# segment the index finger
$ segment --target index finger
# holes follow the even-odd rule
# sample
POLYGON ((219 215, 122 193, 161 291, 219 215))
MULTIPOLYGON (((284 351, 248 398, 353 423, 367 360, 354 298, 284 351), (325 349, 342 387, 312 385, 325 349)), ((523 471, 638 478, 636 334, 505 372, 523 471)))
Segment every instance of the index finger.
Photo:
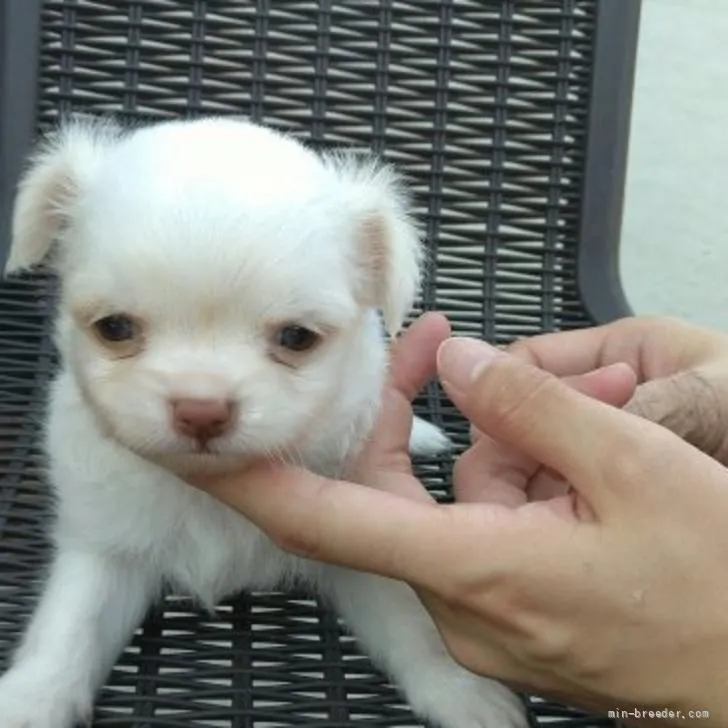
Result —
POLYGON ((509 346, 507 350, 509 354, 526 361, 559 377, 563 377, 581 375, 615 362, 607 360, 605 354, 606 344, 609 338, 614 332, 614 324, 608 324, 603 326, 545 334, 517 341, 509 346))
POLYGON ((704 359, 712 355, 720 348, 725 351, 728 346, 726 337, 696 326, 666 317, 643 317, 626 318, 601 326, 565 332, 551 333, 517 341, 508 348, 508 353, 560 377, 578 375, 601 367, 620 362, 628 364, 636 373, 640 382, 671 375, 683 368, 696 366, 704 359))
MULTIPOLYGON (((281 549, 306 558, 399 579, 440 592, 443 580, 453 574, 464 553, 469 553, 475 544, 487 550, 487 545, 510 517, 509 510, 494 504, 479 504, 475 506, 443 506, 431 501, 414 500, 350 482, 331 480, 292 466, 278 466, 265 463, 251 468, 246 472, 220 479, 205 487, 205 491, 237 510, 263 530, 281 549), (478 514, 466 514, 462 508, 478 508, 478 514)), ((506 548, 498 537, 498 548, 506 548)), ((489 550, 497 550, 494 541, 489 550)))

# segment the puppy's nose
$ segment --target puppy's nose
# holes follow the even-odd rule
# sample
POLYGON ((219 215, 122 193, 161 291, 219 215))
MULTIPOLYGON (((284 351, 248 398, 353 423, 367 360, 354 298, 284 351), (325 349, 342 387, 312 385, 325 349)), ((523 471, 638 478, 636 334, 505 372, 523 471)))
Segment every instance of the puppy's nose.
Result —
POLYGON ((227 400, 209 399, 180 399, 173 402, 173 427, 181 435, 194 438, 203 441, 207 441, 220 436, 228 430, 231 424, 233 411, 233 404, 227 400))

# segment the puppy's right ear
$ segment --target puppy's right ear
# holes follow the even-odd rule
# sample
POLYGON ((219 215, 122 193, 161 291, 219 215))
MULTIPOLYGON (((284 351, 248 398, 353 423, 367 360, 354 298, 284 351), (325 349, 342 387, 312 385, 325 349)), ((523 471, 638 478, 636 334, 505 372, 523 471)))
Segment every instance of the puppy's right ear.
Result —
POLYGON ((20 181, 13 212, 10 253, 4 271, 8 274, 34 267, 43 261, 60 234, 73 218, 79 196, 91 178, 104 151, 119 138, 120 129, 110 122, 77 118, 45 138, 30 161, 30 165, 20 181))

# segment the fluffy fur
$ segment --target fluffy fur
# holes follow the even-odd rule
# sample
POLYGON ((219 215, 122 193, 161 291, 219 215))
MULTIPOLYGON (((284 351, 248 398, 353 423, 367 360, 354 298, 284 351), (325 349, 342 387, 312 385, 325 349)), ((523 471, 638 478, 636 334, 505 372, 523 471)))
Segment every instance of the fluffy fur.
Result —
MULTIPOLYGON (((0 728, 67 728, 91 715, 95 692, 164 583, 211 605, 242 589, 271 589, 296 582, 307 584, 334 604, 373 659, 394 678, 417 713, 447 728, 514 728, 528 725, 517 698, 501 685, 472 675, 452 661, 430 619, 410 589, 401 583, 310 562, 283 553, 250 523, 177 477, 188 472, 233 467, 260 453, 287 458, 323 474, 341 473, 368 435, 374 419, 386 365, 386 347, 378 310, 390 334, 398 331, 417 291, 422 254, 401 182, 391 168, 347 155, 320 157, 284 135, 242 121, 209 119, 191 122, 171 122, 125 131, 108 122, 77 120, 47 140, 33 160, 17 196, 9 272, 34 266, 51 254, 62 283, 56 339, 64 363, 51 389, 46 444, 58 508, 53 530, 55 555, 43 595, 9 671, 0 680, 0 728), (181 398, 232 402, 232 426, 222 435, 204 442, 178 433, 172 425, 171 403, 181 398), (311 351, 293 352, 280 345, 279 332, 288 325, 302 326, 321 337, 311 351), (99 335, 98 321, 121 314, 134 324, 133 339, 114 343, 99 335)), ((412 435, 415 451, 433 452, 447 445, 442 433, 419 420, 412 435)))

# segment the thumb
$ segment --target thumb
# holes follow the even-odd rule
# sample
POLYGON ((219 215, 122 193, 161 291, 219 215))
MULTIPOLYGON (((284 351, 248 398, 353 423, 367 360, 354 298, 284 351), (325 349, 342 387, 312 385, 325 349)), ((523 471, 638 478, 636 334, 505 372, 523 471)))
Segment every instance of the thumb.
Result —
MULTIPOLYGON (((637 385, 637 377, 633 369, 627 363, 614 363, 581 375, 563 377, 563 381, 577 391, 616 407, 624 407, 633 396, 637 385)), ((476 443, 482 435, 475 426, 471 424, 470 431, 471 442, 476 443)))
POLYGON ((597 513, 614 503, 613 489, 619 486, 620 478, 614 478, 615 452, 629 451, 630 443, 643 435, 648 424, 636 417, 578 392, 555 376, 497 350, 482 342, 470 339, 449 339, 440 348, 438 354, 438 370, 443 385, 456 406, 481 431, 495 440, 518 449, 538 463, 558 472, 586 498, 597 513))

